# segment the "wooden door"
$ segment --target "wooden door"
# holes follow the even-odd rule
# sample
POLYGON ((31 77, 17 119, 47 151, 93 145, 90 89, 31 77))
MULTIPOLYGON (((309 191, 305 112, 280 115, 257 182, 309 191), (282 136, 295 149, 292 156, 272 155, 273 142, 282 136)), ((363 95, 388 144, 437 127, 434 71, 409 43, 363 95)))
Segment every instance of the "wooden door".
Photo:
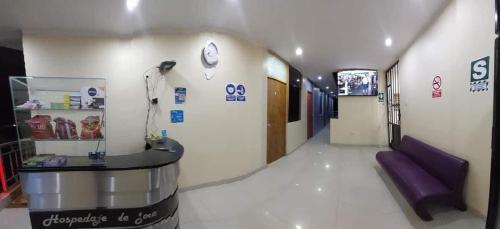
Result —
POLYGON ((312 137, 313 135, 313 96, 311 92, 307 92, 307 137, 308 139, 312 137))
POLYGON ((280 158, 286 154, 286 88, 287 88, 286 84, 276 80, 268 78, 268 82, 267 125, 267 163, 271 163, 280 158))

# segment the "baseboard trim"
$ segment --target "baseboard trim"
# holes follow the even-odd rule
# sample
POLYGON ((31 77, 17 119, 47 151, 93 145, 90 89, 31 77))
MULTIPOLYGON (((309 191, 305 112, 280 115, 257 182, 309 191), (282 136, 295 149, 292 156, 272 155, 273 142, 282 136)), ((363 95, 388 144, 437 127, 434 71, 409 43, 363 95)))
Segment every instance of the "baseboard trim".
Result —
POLYGON ((345 146, 356 147, 381 147, 379 148, 386 147, 390 147, 387 145, 380 145, 374 144, 366 145, 360 144, 362 145, 356 144, 351 144, 335 143, 330 143, 330 145, 335 146, 342 146, 347 147, 345 146))
POLYGON ((264 165, 255 170, 243 175, 236 177, 222 180, 218 181, 210 182, 202 184, 186 187, 179 188, 179 192, 184 192, 198 189, 216 186, 232 183, 238 181, 240 181, 251 176, 264 169, 269 165, 264 165))
MULTIPOLYGON (((226 184, 232 183, 238 181, 240 181, 249 177, 264 169, 268 167, 268 164, 265 165, 260 167, 255 170, 243 175, 236 177, 228 179, 226 179, 218 181, 210 182, 197 185, 179 188, 179 192, 184 192, 198 189, 216 186, 226 184)), ((284 157, 286 157, 293 154, 294 153, 302 146, 307 142, 307 140, 301 144, 294 149, 294 150, 289 153, 286 153, 283 157, 278 160, 280 160, 284 157)))
POLYGON ((484 219, 485 220, 486 220, 487 216, 481 213, 479 210, 468 205, 467 206, 467 211, 468 211, 473 214, 479 217, 484 219))

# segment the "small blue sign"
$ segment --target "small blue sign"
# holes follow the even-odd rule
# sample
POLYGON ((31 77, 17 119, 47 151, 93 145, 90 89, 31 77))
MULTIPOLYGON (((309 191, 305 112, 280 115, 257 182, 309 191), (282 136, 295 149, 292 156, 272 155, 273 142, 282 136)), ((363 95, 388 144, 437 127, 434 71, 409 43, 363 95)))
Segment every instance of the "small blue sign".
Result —
POLYGON ((170 114, 171 116, 171 123, 183 123, 184 121, 184 114, 183 110, 171 110, 170 114))
POLYGON ((186 100, 186 88, 180 87, 176 87, 175 90, 175 104, 183 104, 186 100))
POLYGON ((240 85, 242 84, 238 85, 236 91, 238 94, 238 95, 242 96, 245 95, 246 90, 244 85, 240 85))

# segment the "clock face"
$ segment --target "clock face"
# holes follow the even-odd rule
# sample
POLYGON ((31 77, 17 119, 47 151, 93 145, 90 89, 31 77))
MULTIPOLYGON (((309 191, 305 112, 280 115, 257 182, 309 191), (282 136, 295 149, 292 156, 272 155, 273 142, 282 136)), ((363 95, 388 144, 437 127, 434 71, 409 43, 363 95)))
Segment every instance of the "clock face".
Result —
POLYGON ((208 41, 203 51, 204 61, 205 59, 206 64, 211 65, 215 65, 218 63, 219 55, 217 47, 215 43, 211 41, 208 41))

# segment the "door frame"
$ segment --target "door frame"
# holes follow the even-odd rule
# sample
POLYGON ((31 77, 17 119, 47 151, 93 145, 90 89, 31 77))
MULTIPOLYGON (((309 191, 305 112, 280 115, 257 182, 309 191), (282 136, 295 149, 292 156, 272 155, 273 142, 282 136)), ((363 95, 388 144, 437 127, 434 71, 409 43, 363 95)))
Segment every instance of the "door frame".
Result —
MULTIPOLYGON (((499 189, 500 181, 500 161, 499 157, 500 151, 500 130, 499 126, 500 116, 500 67, 498 64, 498 59, 500 54, 498 49, 500 48, 500 38, 497 37, 495 41, 494 74, 493 79, 494 83, 493 106, 493 118, 492 133, 491 150, 492 148, 491 157, 490 184, 489 197, 488 209, 486 223, 486 229, 493 229, 497 227, 499 210, 498 211, 500 196, 500 187, 499 189)), ((496 1, 496 5, 498 5, 498 1, 496 1)))
POLYGON ((313 117, 314 110, 313 109, 314 101, 314 97, 312 92, 308 90, 306 95, 307 97, 306 99, 307 105, 307 125, 306 131, 307 133, 307 139, 309 139, 313 137, 314 135, 314 131, 313 126, 314 128, 313 117), (311 99, 309 102, 309 95, 311 99), (310 111, 309 113, 309 108, 311 108, 310 111))

